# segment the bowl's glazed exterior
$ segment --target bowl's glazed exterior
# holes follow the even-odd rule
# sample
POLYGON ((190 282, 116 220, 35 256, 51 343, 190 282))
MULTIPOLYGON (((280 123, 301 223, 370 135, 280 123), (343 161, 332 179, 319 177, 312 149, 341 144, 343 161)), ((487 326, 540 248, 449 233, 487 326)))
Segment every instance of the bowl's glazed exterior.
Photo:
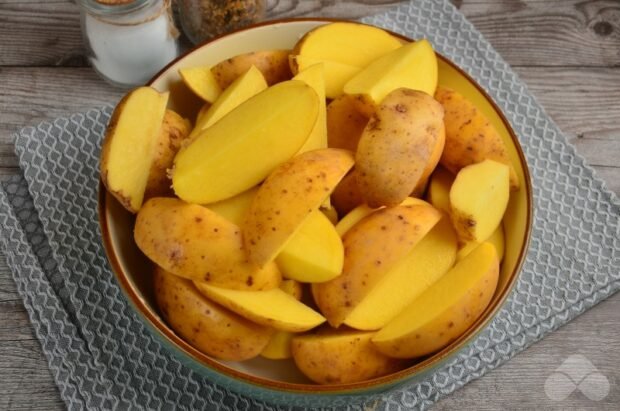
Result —
MULTIPOLYGON (((521 181, 521 189, 512 194, 504 220, 506 248, 497 290, 489 306, 477 321, 460 337, 442 350, 406 369, 390 375, 359 383, 330 385, 313 385, 295 367, 292 360, 276 361, 259 358, 241 363, 233 363, 216 360, 195 349, 174 333, 160 317, 154 302, 151 277, 151 264, 137 248, 133 240, 133 216, 127 213, 100 184, 99 203, 99 214, 104 246, 112 268, 125 294, 140 318, 150 329, 153 335, 161 342, 181 361, 219 385, 253 398, 280 404, 317 407, 341 405, 367 399, 374 394, 385 391, 403 383, 417 381, 450 360, 490 322, 499 310, 516 282, 528 247, 532 220, 532 188, 525 158, 513 130, 497 106, 475 81, 447 59, 439 55, 439 83, 458 91, 476 104, 485 114, 497 129, 506 143, 513 164, 521 181)), ((197 47, 175 60, 151 80, 148 84, 161 91, 171 91, 169 107, 192 120, 201 103, 183 84, 178 74, 178 69, 184 67, 213 65, 227 58, 246 52, 271 49, 290 49, 305 32, 332 20, 312 19, 299 19, 272 22, 237 31, 197 47)), ((410 41, 401 35, 393 34, 404 41, 410 41)))

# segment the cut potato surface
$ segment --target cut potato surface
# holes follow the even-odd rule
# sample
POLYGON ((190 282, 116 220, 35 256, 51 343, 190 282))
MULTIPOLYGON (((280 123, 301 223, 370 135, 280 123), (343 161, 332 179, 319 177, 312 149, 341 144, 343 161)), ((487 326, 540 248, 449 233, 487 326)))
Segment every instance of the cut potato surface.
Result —
POLYGON ((212 103, 218 98, 222 91, 210 68, 206 67, 195 67, 191 68, 183 68, 179 70, 179 74, 184 82, 194 93, 207 102, 212 103))
POLYGON ((208 298, 246 318, 259 324, 290 332, 302 332, 313 328, 326 321, 323 316, 300 302, 291 295, 278 288, 266 291, 241 291, 221 288, 209 285, 203 282, 195 282, 196 288, 208 298))
POLYGON ((344 89, 345 94, 363 96, 369 105, 378 104, 389 94, 396 89, 405 88, 421 91, 433 97, 437 86, 438 76, 437 60, 431 44, 425 39, 419 41, 413 42, 394 50, 371 63, 345 84, 344 89))
POLYGON ((244 222, 246 215, 257 192, 259 187, 257 186, 228 199, 218 202, 210 204, 206 207, 215 212, 229 221, 240 227, 244 222))
POLYGON ((421 294, 444 275, 454 264, 457 251, 457 238, 449 218, 446 214, 398 264, 388 272, 344 320, 344 324, 356 329, 365 330, 377 330, 383 327, 414 301, 421 294))
POLYGON ((209 108, 204 115, 199 118, 193 131, 191 137, 195 137, 203 130, 209 127, 242 103, 267 88, 267 84, 261 72, 255 66, 251 66, 249 70, 234 81, 213 103, 209 108))
POLYGON ((434 207, 447 213, 450 213, 451 209, 450 202, 450 189, 455 178, 453 174, 444 168, 440 166, 433 173, 430 180, 427 196, 428 200, 434 207))
POLYGON ((344 257, 344 251, 341 239, 332 223, 320 210, 316 210, 308 216, 276 258, 276 262, 284 277, 307 283, 325 282, 341 274, 344 257))
POLYGON ((353 66, 348 64, 300 55, 290 55, 290 62, 293 73, 297 73, 302 71, 313 65, 319 64, 323 64, 324 68, 325 88, 324 92, 327 98, 333 99, 342 96, 344 84, 360 71, 361 67, 353 66))
POLYGON ((168 99, 168 93, 160 93, 150 87, 140 87, 130 92, 119 102, 109 122, 102 148, 100 167, 101 178, 108 191, 130 212, 136 213, 142 205, 149 175, 154 158, 159 134, 162 127, 168 99))
MULTIPOLYGON (((503 226, 500 222, 500 224, 490 237, 484 241, 491 243, 495 247, 500 263, 503 259, 505 246, 504 241, 504 235, 503 226)), ((457 262, 464 258, 476 248, 480 245, 480 243, 474 242, 469 242, 460 248, 457 253, 457 262)))
POLYGON ((318 307, 333 327, 338 327, 355 308, 374 288, 415 246, 441 218, 441 214, 432 207, 425 205, 414 205, 387 208, 376 211, 352 227, 343 237, 345 255, 343 271, 341 275, 330 281, 313 285, 313 291, 318 307))
POLYGON ((408 307, 373 337, 372 341, 378 350, 387 355, 397 358, 409 358, 418 357, 432 353, 446 346, 467 330, 482 313, 489 303, 495 291, 499 272, 499 264, 494 247, 488 243, 483 243, 457 264, 437 282, 429 288, 408 307))
POLYGON ((460 241, 464 243, 472 241, 481 242, 489 238, 499 225, 502 219, 508 203, 509 195, 509 168, 505 164, 490 160, 484 160, 483 162, 468 166, 459 171, 450 189, 451 217, 460 241))
POLYGON ((386 375, 404 368, 405 363, 383 355, 372 345, 371 340, 374 333, 370 332, 342 331, 336 331, 329 333, 320 333, 307 335, 295 336, 292 341, 292 355, 298 367, 309 379, 320 384, 337 384, 357 382, 386 375))
POLYGON ((275 288, 280 284, 281 276, 275 264, 267 265, 262 269, 248 262, 244 251, 239 227, 205 207, 186 203, 176 198, 153 198, 144 204, 137 216, 134 231, 134 238, 141 251, 152 261, 173 274, 189 279, 204 281, 224 287, 257 290, 275 288))
POLYGON ((310 86, 317 93, 320 102, 319 106, 319 110, 315 124, 308 138, 300 150, 300 153, 316 149, 327 148, 327 136, 326 113, 325 90, 324 71, 322 63, 307 68, 296 75, 292 80, 298 80, 303 82, 310 86))
POLYGON ((276 167, 290 158, 300 149, 307 139, 315 124, 320 104, 318 96, 309 86, 299 81, 287 81, 273 86, 249 99, 210 127, 203 131, 187 146, 180 150, 175 159, 172 176, 174 192, 182 199, 191 203, 206 204, 223 200, 238 194, 256 185, 268 176, 276 167))
POLYGON ((154 275, 154 292, 158 307, 163 317, 173 330, 186 341, 197 349, 216 358, 225 360, 238 361, 246 360, 257 356, 269 342, 273 333, 272 329, 254 323, 210 301, 200 294, 192 282, 167 272, 157 266, 154 275))
POLYGON ((341 179, 353 165, 354 161, 351 152, 337 149, 323 149, 303 153, 280 165, 261 186, 253 201, 243 227, 244 244, 250 260, 262 267, 274 259, 309 215, 320 207, 341 179))

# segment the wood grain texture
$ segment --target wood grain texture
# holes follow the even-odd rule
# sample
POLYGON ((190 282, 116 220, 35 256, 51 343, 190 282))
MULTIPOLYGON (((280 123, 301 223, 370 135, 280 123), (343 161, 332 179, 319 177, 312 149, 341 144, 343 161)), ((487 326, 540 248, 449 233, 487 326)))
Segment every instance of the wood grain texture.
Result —
MULTIPOLYGON (((550 115, 613 191, 620 195, 620 16, 620 0, 452 0, 515 69, 550 115)), ((86 64, 81 37, 77 7, 68 0, 0 0, 0 159, 0 176, 16 172, 17 165, 10 139, 11 133, 25 125, 118 101, 123 92, 106 85, 86 64)), ((620 294, 617 294, 483 377, 467 385, 437 404, 436 409, 473 409, 484 410, 507 409, 620 409, 620 322, 617 314, 620 310, 620 294), (592 402, 576 391, 566 401, 554 402, 548 399, 544 391, 544 381, 567 356, 580 353, 590 359, 610 381, 613 390, 602 402, 592 402)), ((4 257, 0 253, 0 409, 60 410, 64 407, 22 304, 4 257)), ((355 18, 382 11, 399 1, 392 0, 268 0, 270 17, 319 16, 355 18)))

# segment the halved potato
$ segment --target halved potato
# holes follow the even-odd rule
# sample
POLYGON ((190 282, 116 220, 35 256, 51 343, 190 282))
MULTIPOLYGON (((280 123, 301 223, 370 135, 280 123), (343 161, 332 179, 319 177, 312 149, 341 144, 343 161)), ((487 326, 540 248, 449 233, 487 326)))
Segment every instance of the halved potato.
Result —
POLYGON ((157 147, 157 143, 164 119, 168 97, 168 93, 161 93, 150 87, 140 87, 133 90, 123 97, 116 107, 108 125, 102 147, 100 166, 101 180, 111 194, 130 212, 136 213, 142 205, 149 175, 157 147))

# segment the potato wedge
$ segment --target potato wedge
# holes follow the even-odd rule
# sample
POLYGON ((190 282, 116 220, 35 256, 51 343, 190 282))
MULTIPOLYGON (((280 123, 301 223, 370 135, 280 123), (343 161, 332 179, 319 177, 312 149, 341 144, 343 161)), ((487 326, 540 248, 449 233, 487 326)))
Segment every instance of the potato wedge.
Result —
POLYGON ((419 242, 413 249, 394 266, 360 302, 344 320, 344 324, 359 330, 378 330, 386 325, 427 289, 441 278, 454 264, 457 251, 457 238, 448 215, 444 215, 441 219, 419 242))
POLYGON ((174 192, 182 199, 191 203, 206 204, 223 200, 238 194, 258 184, 272 172, 277 166, 289 159, 303 146, 315 124, 321 102, 312 88, 299 81, 287 81, 273 86, 249 99, 210 127, 203 131, 187 146, 181 149, 175 158, 172 176, 174 192))
MULTIPOLYGON (((490 237, 485 240, 485 242, 491 243, 495 248, 500 264, 503 259, 505 247, 504 233, 503 226, 500 222, 500 224, 490 237)), ((480 243, 474 242, 469 242, 459 248, 457 255, 457 262, 464 258, 476 248, 480 245, 480 243)))
POLYGON ((326 60, 363 68, 376 59, 401 46, 401 42, 385 31, 372 26, 351 22, 337 22, 320 26, 306 33, 294 48, 291 54, 317 59, 322 61, 326 60))
MULTIPOLYGON (((269 342, 260 353, 262 357, 275 360, 292 358, 291 342, 294 335, 295 334, 288 331, 276 330, 270 339, 269 342)), ((301 300, 303 292, 302 284, 294 280, 287 279, 282 281, 280 288, 288 294, 292 296, 297 300, 301 300)))
POLYGON ((351 152, 337 149, 323 149, 303 153, 276 168, 261 186, 253 201, 245 222, 242 228, 245 248, 251 261, 262 267, 274 259, 310 214, 318 209, 341 179, 353 165, 354 161, 351 152))
POLYGON ((345 215, 355 208, 363 204, 365 201, 356 179, 356 170, 353 169, 343 178, 335 188, 331 196, 331 203, 337 211, 340 216, 344 216, 345 215))
POLYGON ((410 195, 422 177, 438 140, 444 132, 443 117, 443 107, 426 93, 407 89, 399 89, 390 93, 381 103, 367 125, 359 142, 356 157, 356 179, 367 204, 372 207, 397 205, 410 195))
POLYGON ((281 276, 275 264, 270 264, 261 269, 248 262, 244 251, 239 227, 205 207, 186 203, 176 198, 153 198, 146 202, 137 215, 134 231, 134 238, 141 251, 155 263, 171 273, 188 279, 204 281, 218 286, 239 289, 263 290, 275 288, 280 284, 281 276))
POLYGON ((349 96, 343 95, 332 101, 327 107, 327 115, 326 113, 328 143, 329 147, 346 149, 355 152, 360 138, 368 122, 368 118, 357 111, 353 99, 349 96))
POLYGON ((218 359, 236 361, 243 361, 257 356, 269 342, 273 333, 272 329, 254 323, 210 301, 200 294, 192 282, 167 272, 160 267, 156 267, 154 274, 154 290, 156 301, 162 316, 170 327, 182 338, 197 349, 218 359))
POLYGON ((208 208, 227 219, 227 220, 240 227, 244 223, 246 215, 256 194, 258 191, 259 185, 235 196, 225 200, 207 205, 208 208))
POLYGON ((161 128, 157 138, 156 147, 147 182, 144 195, 145 200, 155 197, 168 196, 173 196, 173 191, 171 185, 171 181, 168 175, 168 171, 173 165, 174 157, 183 143, 189 135, 191 128, 191 123, 172 110, 166 110, 161 128))
POLYGON ((342 242, 332 223, 320 210, 315 210, 304 220, 302 224, 278 255, 275 261, 284 277, 307 283, 326 282, 341 274, 344 258, 344 251, 342 242))
POLYGON ((261 72, 255 66, 251 66, 246 73, 241 74, 228 88, 227 87, 200 118, 191 134, 192 139, 205 129, 209 127, 242 103, 259 93, 267 88, 267 84, 261 72))
POLYGON ((428 205, 415 205, 411 206, 399 206, 378 210, 354 225, 344 236, 343 240, 345 255, 343 271, 341 275, 330 281, 312 285, 318 307, 333 328, 340 326, 351 312, 372 290, 415 246, 432 228, 441 218, 441 213, 428 205))
POLYGON ((157 146, 158 137, 163 123, 168 97, 168 93, 161 94, 151 87, 139 87, 126 94, 116 107, 108 125, 102 147, 100 165, 101 180, 109 192, 130 212, 136 213, 142 205, 143 199, 157 146))
POLYGON ((327 135, 326 114, 325 91, 324 71, 322 63, 315 65, 307 68, 296 75, 292 80, 298 80, 303 82, 310 86, 317 93, 320 102, 319 109, 315 124, 308 138, 299 151, 299 153, 323 148, 327 148, 327 135))
POLYGON ((482 112, 472 103, 456 91, 443 87, 438 87, 434 97, 443 105, 445 112, 446 140, 445 147, 439 163, 456 175, 462 167, 480 162, 487 158, 506 164, 510 167, 510 184, 513 191, 519 188, 519 180, 508 156, 507 149, 498 132, 482 112))
POLYGON ((185 68, 179 69, 179 74, 186 86, 206 102, 213 103, 219 96, 223 90, 219 85, 209 67, 193 67, 191 68, 185 68))
POLYGON ((437 86, 438 76, 437 60, 431 44, 424 39, 410 43, 398 48, 372 62, 347 82, 343 90, 345 94, 359 96, 369 107, 376 106, 395 90, 402 88, 421 91, 433 97, 437 86))
POLYGON ((324 68, 325 91, 324 92, 327 98, 333 99, 342 96, 344 84, 362 69, 359 67, 339 62, 331 61, 300 55, 290 55, 289 60, 292 73, 296 74, 316 64, 323 64, 324 68))
POLYGON ((451 217, 461 243, 465 243, 470 241, 481 242, 490 237, 500 224, 507 206, 509 198, 509 167, 503 163, 492 160, 485 160, 479 163, 467 166, 460 170, 453 183, 450 190, 451 217))
POLYGON ((451 209, 450 202, 449 193, 455 177, 451 172, 440 166, 432 174, 427 194, 427 199, 434 207, 447 213, 450 213, 451 209))
POLYGON ((386 356, 377 351, 370 341, 374 332, 336 331, 338 332, 310 334, 295 336, 292 341, 292 354, 296 364, 303 374, 313 381, 320 384, 340 384, 357 382, 375 378, 395 372, 405 367, 406 363, 386 356))
POLYGON ((203 282, 194 282, 196 286, 201 293, 211 300, 256 323, 280 330, 294 332, 301 332, 309 330, 323 323, 325 319, 322 315, 300 302, 292 296, 279 288, 263 291, 245 291, 226 289, 213 286, 203 282))
POLYGON ((292 77, 289 64, 289 50, 269 50, 265 51, 252 52, 235 56, 219 63, 212 68, 211 71, 220 88, 224 90, 232 84, 238 77, 246 72, 253 65, 260 70, 269 86, 288 80, 292 77))
POLYGON ((499 272, 499 263, 494 247, 488 243, 483 243, 457 264, 437 282, 429 288, 409 306, 372 338, 372 342, 378 350, 386 355, 397 358, 412 358, 430 354, 444 347, 464 333, 477 319, 488 305, 495 291, 499 272))

